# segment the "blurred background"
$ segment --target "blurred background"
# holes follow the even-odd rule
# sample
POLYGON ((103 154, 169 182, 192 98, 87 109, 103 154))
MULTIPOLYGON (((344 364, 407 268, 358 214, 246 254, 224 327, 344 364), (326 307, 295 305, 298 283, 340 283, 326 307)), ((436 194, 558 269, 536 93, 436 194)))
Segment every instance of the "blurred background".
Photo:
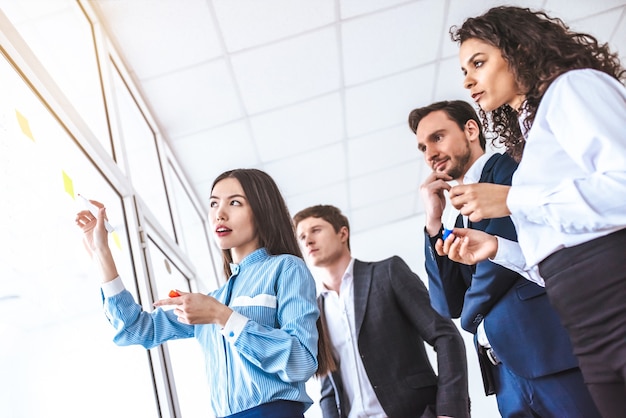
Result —
MULTIPOLYGON (((137 347, 117 348, 111 341, 111 330, 102 312, 99 290, 72 219, 81 207, 79 193, 106 203, 115 232, 110 237, 124 282, 147 309, 172 287, 207 292, 223 283, 220 254, 211 242, 206 219, 208 197, 213 179, 227 168, 256 167, 268 172, 278 182, 292 214, 312 204, 332 204, 341 208, 351 221, 353 256, 373 261, 399 254, 424 281, 423 213, 418 187, 429 172, 406 121, 411 109, 442 99, 470 99, 463 86, 456 44, 450 40, 449 28, 502 2, 477 0, 0 0, 0 189, 4 197, 0 202, 0 376, 0 417, 111 417, 211 417, 203 364, 195 341, 181 341, 148 351, 137 347)), ((536 0, 505 3, 543 10, 561 18, 575 30, 591 33, 626 58, 626 0, 536 0)), ((498 417, 494 397, 485 397, 470 334, 461 331, 467 344, 473 416, 498 417)), ((309 395, 318 398, 317 381, 311 380, 309 395)), ((307 413, 307 417, 321 417, 316 404, 307 413)))

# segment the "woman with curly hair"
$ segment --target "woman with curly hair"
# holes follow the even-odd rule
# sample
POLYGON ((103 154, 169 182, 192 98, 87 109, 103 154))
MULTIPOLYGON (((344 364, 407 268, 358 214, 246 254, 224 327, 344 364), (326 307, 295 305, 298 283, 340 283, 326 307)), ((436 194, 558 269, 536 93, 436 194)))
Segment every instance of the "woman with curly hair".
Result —
POLYGON ((603 417, 622 417, 626 408, 626 116, 626 72, 615 53, 591 35, 572 31, 562 21, 543 12, 517 7, 494 7, 481 16, 467 19, 460 27, 451 28, 452 39, 460 44, 459 56, 464 76, 464 85, 480 108, 480 114, 494 141, 503 143, 510 154, 520 162, 510 187, 485 183, 456 186, 450 190, 451 202, 473 221, 510 215, 516 226, 519 244, 468 229, 458 229, 436 248, 451 259, 471 264, 488 259, 525 274, 527 278, 545 286, 548 296, 569 334, 587 385, 603 417))

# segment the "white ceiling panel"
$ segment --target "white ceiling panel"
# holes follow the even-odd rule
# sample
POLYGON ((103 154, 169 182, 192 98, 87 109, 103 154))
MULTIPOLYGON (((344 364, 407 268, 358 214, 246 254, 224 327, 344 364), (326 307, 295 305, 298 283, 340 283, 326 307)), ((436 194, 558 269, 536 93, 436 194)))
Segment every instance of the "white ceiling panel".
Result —
POLYGON ((401 5, 408 2, 405 0, 341 0, 339 4, 342 19, 348 19, 356 16, 379 11, 384 11, 397 5, 401 5))
POLYGON ((378 202, 403 195, 409 191, 410 194, 418 187, 419 175, 421 171, 417 157, 415 160, 389 168, 377 171, 371 171, 366 175, 356 178, 351 179, 350 206, 352 210, 379 203, 378 202))
POLYGON ((206 0, 186 0, 182 2, 165 0, 134 0, 130 1, 109 0, 97 2, 103 13, 108 16, 105 24, 118 45, 123 44, 122 55, 139 79, 148 79, 156 75, 165 74, 192 66, 220 56, 223 52, 214 26, 206 23, 211 22, 209 9, 206 0))
POLYGON ((463 76, 458 58, 456 55, 449 58, 440 60, 436 75, 436 79, 434 80, 436 87, 435 94, 432 101, 449 100, 461 100, 472 101, 468 91, 463 88, 463 76))
POLYGON ((336 19, 335 4, 334 0, 261 0, 217 0, 213 2, 228 52, 234 52, 282 39, 324 26, 332 24, 336 19))
POLYGON ((619 25, 615 29, 612 35, 611 43, 619 52, 619 54, 623 63, 626 63, 626 11, 622 16, 619 25))
MULTIPOLYGON (((416 273, 428 284, 424 269, 425 254, 423 250, 424 238, 423 233, 424 217, 419 215, 393 222, 387 222, 383 213, 378 224, 375 228, 355 232, 352 236, 351 245, 354 254, 359 254, 359 258, 363 260, 379 260, 397 255, 403 259, 409 266, 416 273)), ((497 408, 489 409, 481 409, 477 406, 484 402, 483 399, 489 399, 493 401, 493 397, 485 398, 484 393, 476 393, 483 396, 472 402, 472 411, 476 412, 485 411, 480 417, 495 417, 499 416, 497 408)))
POLYGON ((425 0, 395 8, 376 14, 372 14, 345 22, 342 26, 343 55, 345 70, 345 80, 347 85, 353 85, 413 68, 422 64, 435 61, 440 46, 435 42, 422 43, 420 40, 428 38, 441 27, 445 3, 438 0, 425 0))
POLYGON ((142 84, 145 95, 152 108, 160 117, 161 127, 167 131, 171 137, 175 138, 187 134, 226 123, 242 117, 243 111, 231 75, 224 60, 220 59, 155 78, 147 80, 142 84))
POLYGON ((200 132, 179 138, 172 143, 174 153, 179 160, 187 176, 198 182, 211 181, 222 172, 230 169, 256 166, 259 162, 256 146, 250 135, 247 122, 242 121, 233 123, 214 129, 200 132))
POLYGON ((415 160, 416 156, 422 157, 417 148, 416 141, 407 123, 392 128, 379 131, 352 139, 348 141, 348 163, 350 177, 358 177, 387 168, 415 160))
POLYGON ((598 0, 594 1, 580 0, 546 0, 543 7, 548 13, 558 17, 565 21, 566 23, 570 23, 575 20, 588 16, 592 16, 603 11, 614 8, 621 8, 625 5, 623 0, 598 0))
MULTIPOLYGON (((570 26, 573 30, 584 32, 589 34, 604 42, 610 41, 615 30, 620 21, 623 17, 623 11, 620 9, 614 9, 603 13, 599 13, 579 20, 571 23, 570 26)), ((610 42, 612 47, 617 47, 612 42, 610 42)))
POLYGON ((303 190, 318 190, 337 183, 344 180, 346 175, 345 158, 345 152, 343 144, 336 144, 324 148, 311 151, 304 155, 300 155, 277 161, 270 163, 264 165, 264 169, 277 180, 280 179, 279 183, 283 192, 289 196, 301 194, 303 190))
POLYGON ((343 138, 343 109, 341 97, 337 92, 325 96, 274 111, 250 117, 250 121, 255 140, 258 145, 260 157, 263 162, 267 162, 301 153, 339 141, 343 138))
POLYGON ((252 114, 308 99, 337 90, 340 84, 339 60, 335 30, 331 27, 277 43, 233 55, 232 63, 248 113, 252 114))
MULTIPOLYGON (((344 210, 349 207, 348 197, 349 193, 348 182, 340 182, 319 189, 307 191, 298 195, 286 196, 287 204, 292 215, 301 210, 312 205, 327 204, 333 205, 344 210)), ((311 164, 311 168, 307 170, 302 170, 303 173, 309 173, 314 176, 318 168, 311 164)))
POLYGON ((373 82, 347 89, 346 94, 346 120, 348 136, 353 137, 377 130, 390 127, 405 122, 411 109, 429 103, 431 98, 434 87, 432 81, 435 71, 435 63, 427 66, 373 82))
MULTIPOLYGON (((360 231, 369 230, 378 228, 382 224, 388 224, 409 218, 415 215, 413 211, 413 204, 414 196, 409 193, 405 193, 399 196, 391 198, 381 199, 370 205, 352 210, 350 220, 352 229, 356 234, 360 231)), ((384 257, 381 253, 377 258, 384 257)))

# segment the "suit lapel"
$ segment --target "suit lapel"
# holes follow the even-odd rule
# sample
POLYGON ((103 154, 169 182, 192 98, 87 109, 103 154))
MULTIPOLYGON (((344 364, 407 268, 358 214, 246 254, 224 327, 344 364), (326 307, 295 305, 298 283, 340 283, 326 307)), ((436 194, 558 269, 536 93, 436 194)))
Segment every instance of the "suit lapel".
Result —
POLYGON ((358 338, 359 333, 364 319, 372 277, 372 264, 367 263, 363 263, 355 259, 353 270, 354 304, 355 326, 355 331, 358 338))

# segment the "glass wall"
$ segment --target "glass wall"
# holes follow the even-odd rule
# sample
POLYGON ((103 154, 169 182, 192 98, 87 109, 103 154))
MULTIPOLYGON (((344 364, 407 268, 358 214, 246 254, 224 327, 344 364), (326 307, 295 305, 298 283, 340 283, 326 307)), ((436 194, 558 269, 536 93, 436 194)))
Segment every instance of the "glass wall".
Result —
POLYGON ((0 60, 0 89, 3 93, 0 115, 0 165, 2 172, 0 211, 0 233, 2 245, 0 254, 0 354, 0 416, 12 417, 60 416, 84 417, 87 410, 89 416, 106 417, 114 415, 121 405, 136 417, 158 417, 150 360, 145 349, 138 348, 120 349, 111 342, 111 328, 102 312, 99 285, 81 242, 81 233, 73 223, 75 213, 82 209, 77 193, 106 201, 108 214, 115 231, 110 235, 111 245, 121 275, 129 279, 129 289, 137 296, 123 213, 121 198, 81 150, 59 121, 41 102, 2 56, 0 60), (103 395, 116 387, 115 402, 103 402, 103 395))
POLYGON ((114 231, 108 235, 115 261, 125 286, 147 310, 172 288, 206 292, 217 287, 218 281, 208 239, 205 217, 175 163, 162 156, 167 147, 130 86, 122 66, 89 20, 94 17, 82 2, 68 0, 15 2, 0 0, 0 194, 0 333, 0 416, 13 418, 49 416, 78 417, 210 417, 207 387, 202 358, 196 340, 179 341, 150 351, 137 347, 118 347, 112 342, 113 330, 103 313, 99 279, 81 242, 81 233, 74 223, 75 214, 84 207, 78 194, 104 203, 114 231), (98 67, 103 61, 109 68, 98 67))

